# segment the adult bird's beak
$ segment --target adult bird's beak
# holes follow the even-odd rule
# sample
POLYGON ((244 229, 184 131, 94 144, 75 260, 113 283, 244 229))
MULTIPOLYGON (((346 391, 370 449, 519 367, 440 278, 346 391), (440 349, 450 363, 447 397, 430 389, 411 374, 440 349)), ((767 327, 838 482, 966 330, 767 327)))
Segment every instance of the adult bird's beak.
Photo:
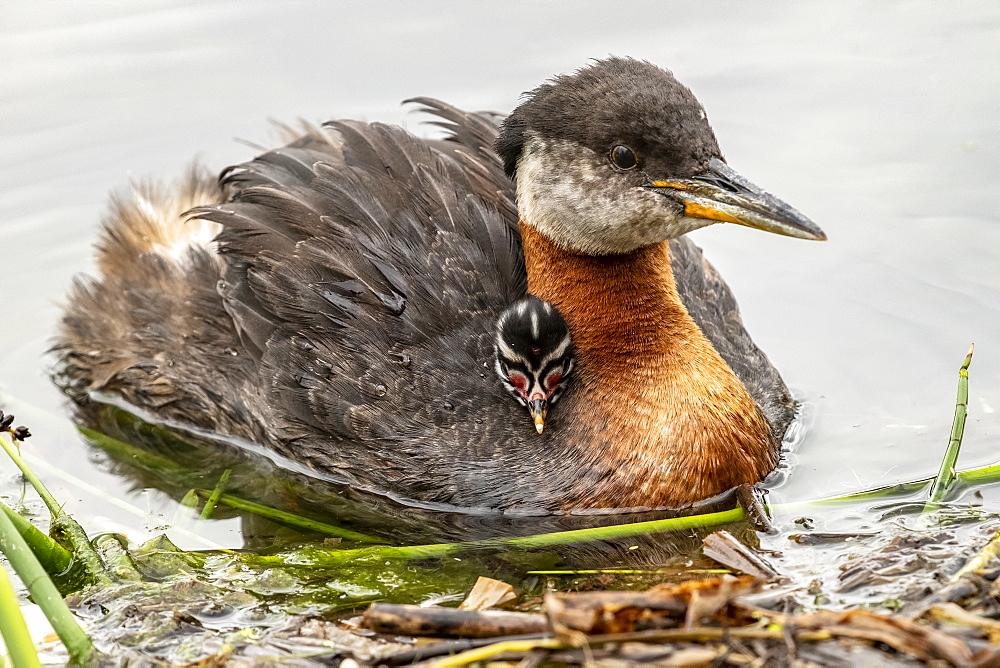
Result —
POLYGON ((676 200, 684 205, 685 216, 721 222, 733 223, 788 236, 811 240, 826 240, 826 235, 817 225, 785 202, 758 187, 740 175, 719 159, 713 157, 707 170, 689 179, 680 179, 668 181, 653 181, 647 188, 676 200))
POLYGON ((544 429, 544 422, 547 412, 547 402, 543 399, 537 399, 537 398, 528 402, 528 409, 530 414, 533 419, 537 434, 542 434, 544 429))

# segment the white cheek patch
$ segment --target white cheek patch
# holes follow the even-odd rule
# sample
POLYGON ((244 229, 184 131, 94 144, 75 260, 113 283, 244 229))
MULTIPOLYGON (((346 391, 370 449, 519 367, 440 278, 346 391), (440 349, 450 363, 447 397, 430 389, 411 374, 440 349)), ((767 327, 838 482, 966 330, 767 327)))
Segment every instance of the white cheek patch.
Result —
POLYGON ((707 219, 684 216, 676 220, 672 228, 678 232, 670 238, 675 238, 687 233, 693 231, 717 224, 721 222, 707 219))
POLYGON ((562 247, 592 254, 614 254, 627 252, 672 238, 707 225, 713 221, 679 217, 660 194, 628 184, 625 179, 592 150, 567 141, 551 141, 530 137, 526 140, 517 168, 517 203, 521 220, 536 227, 542 234, 562 247))
POLYGON ((508 377, 504 368, 499 358, 494 360, 494 369, 496 373, 505 384, 505 385, 509 385, 508 377))

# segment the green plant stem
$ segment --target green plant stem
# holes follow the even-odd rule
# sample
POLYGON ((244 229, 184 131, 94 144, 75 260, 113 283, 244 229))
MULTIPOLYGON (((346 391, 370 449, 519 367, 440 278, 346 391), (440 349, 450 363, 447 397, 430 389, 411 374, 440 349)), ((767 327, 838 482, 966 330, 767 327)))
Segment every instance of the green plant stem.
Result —
POLYGON ((958 483, 967 486, 972 486, 993 483, 1000 481, 1000 463, 966 471, 958 472, 956 476, 958 483))
POLYGON ((0 501, 0 511, 4 512, 49 574, 55 575, 65 572, 72 562, 72 554, 7 505, 0 501))
MULTIPOLYGON (((24 459, 37 469, 41 468, 51 476, 57 477, 76 488, 88 494, 100 497, 105 502, 141 520, 145 520, 149 514, 115 495, 108 494, 107 491, 83 480, 38 457, 34 457, 29 453, 25 453, 24 459)), ((200 535, 187 530, 181 527, 172 527, 171 531, 183 533, 190 541, 203 544, 206 549, 224 549, 222 546, 200 535)))
MULTIPOLYGON (((730 510, 714 513, 560 532, 513 538, 495 538, 469 542, 395 547, 383 546, 345 550, 317 550, 286 555, 265 556, 241 554, 237 557, 246 565, 269 566, 294 565, 331 567, 355 560, 370 559, 411 559, 443 557, 470 550, 534 549, 589 541, 618 539, 639 535, 660 533, 702 528, 743 521, 746 515, 741 507, 730 510)), ((775 513, 792 513, 805 512, 827 505, 849 504, 913 494, 930 484, 932 479, 928 478, 829 498, 770 506, 775 513)), ((1000 464, 958 473, 959 480, 977 484, 1000 481, 1000 464)), ((207 494, 207 490, 200 490, 198 494, 207 494)), ((226 502, 225 494, 220 500, 226 502)))
POLYGON ((620 539, 640 535, 669 532, 715 526, 743 521, 747 517, 742 507, 730 510, 706 514, 558 532, 511 538, 495 538, 459 543, 434 544, 396 547, 382 546, 333 551, 322 549, 300 550, 290 554, 271 556, 243 554, 238 555, 239 560, 247 565, 268 566, 297 565, 320 567, 335 567, 354 560, 418 559, 444 557, 467 551, 520 549, 529 550, 588 541, 620 539))
MULTIPOLYGON (((810 506, 855 503, 868 500, 886 499, 898 496, 911 496, 929 488, 937 477, 927 477, 921 479, 899 483, 870 490, 865 490, 835 497, 773 506, 775 510, 787 510, 805 508, 810 506)), ((956 472, 950 488, 953 492, 956 488, 963 488, 1000 482, 1000 464, 993 464, 982 467, 956 472)))
POLYGON ((42 566, 5 512, 0 512, 0 549, 30 593, 33 600, 42 610, 70 654, 71 660, 79 664, 85 664, 95 651, 92 644, 65 603, 62 597, 42 566))
MULTIPOLYGON (((74 556, 83 566, 88 576, 97 582, 108 583, 108 576, 98 555, 89 541, 83 528, 70 516, 62 511, 62 507, 24 460, 7 434, 0 434, 0 444, 41 498, 51 513, 51 533, 63 536, 70 545, 74 556)), ((13 522, 5 513, 1 513, 8 522, 13 522)))
MULTIPOLYGON (((237 509, 251 512, 278 522, 312 531, 326 534, 357 542, 377 544, 388 542, 380 538, 353 531, 276 509, 235 496, 223 493, 218 496, 216 501, 237 509)), ((139 463, 147 470, 159 472, 165 476, 182 475, 188 471, 174 462, 112 438, 94 430, 78 425, 77 429, 86 438, 105 450, 139 463)), ((181 499, 180 505, 196 509, 198 497, 207 498, 213 492, 203 489, 192 489, 181 499)))
POLYGON ((232 469, 226 469, 221 475, 219 480, 207 499, 200 515, 201 519, 209 519, 215 507, 225 490, 232 472, 232 469))
POLYGON ((73 425, 87 440, 100 445, 102 449, 113 453, 122 454, 148 471, 157 472, 166 476, 190 473, 187 469, 177 463, 162 456, 129 445, 102 433, 81 425, 73 425))
POLYGON ((0 635, 3 639, 13 665, 18 667, 33 668, 41 666, 37 652, 21 610, 19 601, 4 567, 0 563, 0 635))
POLYGON ((931 487, 928 505, 935 505, 943 501, 950 487, 956 476, 955 466, 961 446, 967 414, 968 392, 968 370, 974 351, 974 345, 970 345, 969 350, 959 370, 959 378, 955 411, 949 441, 938 473, 931 487))
MULTIPOLYGON (((259 504, 226 494, 218 495, 217 501, 234 508, 254 513, 282 523, 317 532, 339 537, 348 540, 365 543, 386 543, 378 538, 307 518, 259 504)), ((211 493, 207 490, 200 489, 192 491, 199 496, 207 497, 211 493)))
POLYGON ((525 573, 529 575, 559 575, 572 576, 602 574, 643 575, 651 574, 676 573, 681 572, 685 574, 723 574, 734 573, 730 568, 705 569, 685 568, 663 568, 661 569, 593 569, 571 570, 530 570, 525 573))
POLYGON ((21 457, 18 449, 8 434, 5 432, 0 433, 0 445, 6 452, 11 459, 20 470, 25 479, 29 482, 39 495, 49 510, 53 517, 61 513, 61 506, 51 494, 41 481, 27 465, 21 457))
POLYGON ((108 586, 115 581, 106 569, 104 563, 92 544, 82 526, 73 518, 67 514, 59 514, 53 518, 50 531, 54 537, 69 545, 76 562, 82 566, 84 572, 91 582, 100 586, 108 586))
MULTIPOLYGON (((919 480, 903 482, 872 489, 859 491, 837 496, 789 504, 783 504, 772 507, 776 510, 780 509, 786 510, 816 506, 850 504, 868 501, 887 499, 900 496, 910 496, 920 492, 928 487, 934 478, 928 477, 919 480)), ((996 479, 1000 481, 1000 469, 998 469, 996 479)))

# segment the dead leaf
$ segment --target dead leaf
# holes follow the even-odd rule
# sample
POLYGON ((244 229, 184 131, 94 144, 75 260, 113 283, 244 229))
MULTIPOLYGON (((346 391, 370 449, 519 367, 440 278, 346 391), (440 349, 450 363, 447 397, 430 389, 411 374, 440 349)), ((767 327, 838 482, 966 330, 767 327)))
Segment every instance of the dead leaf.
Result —
POLYGON ((703 538, 703 551, 706 556, 734 570, 760 578, 771 579, 777 576, 777 571, 758 554, 739 541, 729 531, 719 530, 703 538))
POLYGON ((484 610, 516 600, 517 596, 512 585, 502 581, 480 576, 474 586, 465 599, 458 607, 462 610, 484 610))
POLYGON ((934 619, 962 626, 976 628, 986 635, 989 642, 996 644, 1000 643, 1000 622, 973 614, 953 603, 934 604, 925 614, 934 619))

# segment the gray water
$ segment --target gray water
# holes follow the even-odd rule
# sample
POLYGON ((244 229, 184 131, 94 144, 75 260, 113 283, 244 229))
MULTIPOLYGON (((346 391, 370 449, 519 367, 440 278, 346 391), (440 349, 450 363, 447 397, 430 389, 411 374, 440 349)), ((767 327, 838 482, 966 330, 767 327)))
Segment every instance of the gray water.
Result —
MULTIPOLYGON (((49 346, 71 278, 93 269, 91 247, 110 192, 136 179, 170 180, 195 158, 214 170, 248 159, 279 136, 268 119, 321 121, 338 117, 391 121, 425 132, 398 104, 405 98, 427 94, 470 109, 510 110, 523 90, 607 54, 632 55, 669 68, 702 100, 730 165, 812 217, 830 235, 827 243, 808 243, 732 226, 717 226, 693 234, 736 292, 749 330, 804 403, 803 432, 788 458, 793 470, 771 500, 801 501, 934 474, 949 433, 959 365, 971 341, 976 343, 962 468, 1000 461, 1000 63, 1000 3, 767 3, 677 2, 554 3, 134 2, 51 3, 7 0, 0 5, 0 298, 0 392, 4 406, 36 432, 24 448, 54 493, 91 531, 119 530, 137 542, 165 530, 181 547, 242 546, 240 520, 192 520, 167 494, 109 473, 105 464, 79 441, 65 401, 47 378, 49 346)), ((11 467, 0 458, 0 495, 17 501, 21 487, 11 467)), ((863 514, 820 518, 821 523, 872 521, 863 514)))

